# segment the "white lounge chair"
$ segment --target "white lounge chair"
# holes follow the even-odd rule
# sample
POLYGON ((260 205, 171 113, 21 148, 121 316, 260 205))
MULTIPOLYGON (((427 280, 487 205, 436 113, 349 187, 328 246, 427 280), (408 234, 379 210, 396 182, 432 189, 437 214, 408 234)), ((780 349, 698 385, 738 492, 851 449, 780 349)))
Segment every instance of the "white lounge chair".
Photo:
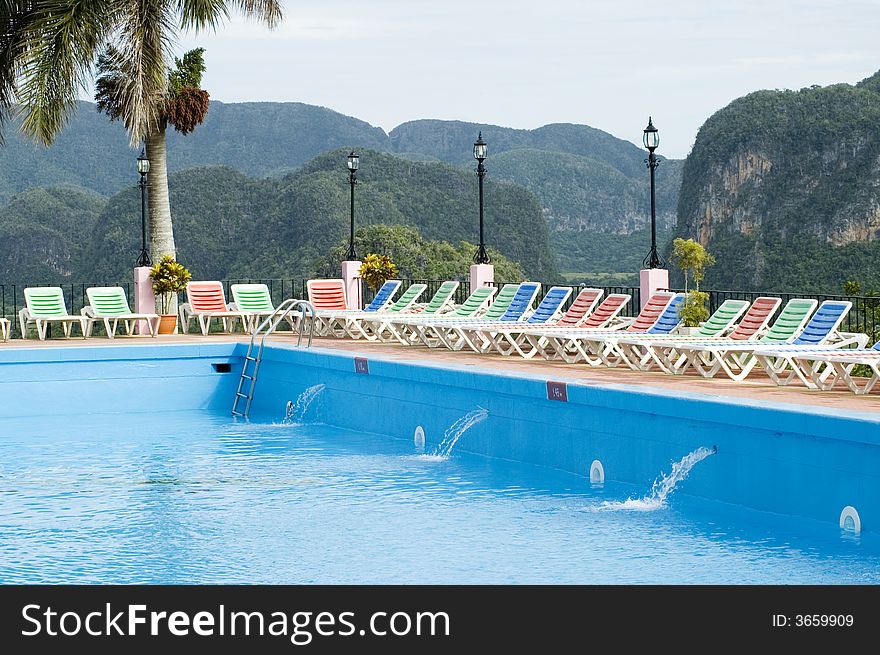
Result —
POLYGON ((189 324, 193 317, 197 319, 203 335, 209 334, 211 319, 221 319, 224 332, 233 332, 236 320, 241 321, 243 332, 247 332, 252 316, 251 312, 232 309, 227 305, 224 291, 221 281, 198 281, 187 284, 187 303, 182 303, 178 309, 184 334, 188 332, 189 324))
POLYGON ((24 289, 26 306, 19 311, 19 320, 23 339, 27 337, 27 329, 30 324, 34 323, 39 340, 45 340, 49 325, 53 323, 61 323, 65 338, 69 338, 74 324, 80 325, 83 339, 87 337, 87 325, 88 319, 83 315, 78 316, 69 314, 66 307, 62 289, 58 287, 33 287, 24 289))
POLYGON ((81 310, 81 314, 87 318, 86 336, 91 336, 94 323, 100 321, 104 324, 108 338, 113 339, 120 321, 122 321, 128 336, 132 336, 134 325, 140 321, 145 321, 149 328, 150 336, 155 337, 159 326, 160 318, 156 313, 135 313, 130 310, 125 292, 122 287, 92 287, 85 290, 90 304, 81 310))

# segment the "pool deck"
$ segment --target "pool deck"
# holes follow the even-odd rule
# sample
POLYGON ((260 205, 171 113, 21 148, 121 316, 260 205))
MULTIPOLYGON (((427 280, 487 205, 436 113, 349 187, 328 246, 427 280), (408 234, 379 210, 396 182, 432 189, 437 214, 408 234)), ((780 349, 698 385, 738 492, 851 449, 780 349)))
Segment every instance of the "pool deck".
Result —
MULTIPOLYGON (((659 372, 642 372, 625 369, 592 368, 581 364, 571 364, 461 352, 358 341, 316 337, 314 347, 397 361, 415 361, 442 366, 472 367, 483 372, 497 372, 581 381, 591 384, 618 384, 655 389, 668 393, 698 393, 727 398, 854 411, 880 413, 880 384, 877 392, 864 396, 857 396, 843 389, 827 392, 809 391, 802 386, 778 387, 762 374, 759 370, 742 383, 736 383, 726 378, 704 379, 695 375, 672 376, 659 372)), ((14 340, 0 344, 0 349, 15 348, 45 348, 150 344, 246 342, 248 337, 241 335, 213 335, 194 335, 165 336, 154 339, 139 337, 121 337, 111 340, 101 337, 86 339, 55 339, 42 342, 35 340, 14 340)), ((268 338, 267 345, 282 346, 295 344, 295 339, 283 332, 268 338)))

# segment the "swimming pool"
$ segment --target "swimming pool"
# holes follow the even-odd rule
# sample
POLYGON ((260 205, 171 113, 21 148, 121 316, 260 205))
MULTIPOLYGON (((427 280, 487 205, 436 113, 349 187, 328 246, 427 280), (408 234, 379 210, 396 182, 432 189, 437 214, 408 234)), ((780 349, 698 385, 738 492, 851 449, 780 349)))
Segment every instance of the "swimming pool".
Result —
POLYGON ((771 406, 730 405, 711 398, 672 398, 629 390, 566 385, 567 400, 547 400, 547 381, 371 360, 357 372, 351 356, 273 348, 267 354, 251 422, 233 421, 227 413, 242 354, 239 345, 217 343, 206 346, 125 346, 1 352, 3 405, 0 431, 0 582, 533 583, 877 583, 880 576, 880 538, 875 532, 877 425, 870 417, 785 412, 771 406), (656 478, 697 448, 718 448, 696 464, 663 505, 642 500, 656 478), (432 457, 450 426, 467 414, 477 418, 446 458, 432 457), (858 508, 864 529, 859 538, 838 528, 836 514, 845 500, 858 508), (311 388, 311 404, 285 423, 286 406, 311 388), (602 461, 605 483, 590 483, 590 464, 602 461), (426 435, 424 448, 413 437, 419 425, 426 435))

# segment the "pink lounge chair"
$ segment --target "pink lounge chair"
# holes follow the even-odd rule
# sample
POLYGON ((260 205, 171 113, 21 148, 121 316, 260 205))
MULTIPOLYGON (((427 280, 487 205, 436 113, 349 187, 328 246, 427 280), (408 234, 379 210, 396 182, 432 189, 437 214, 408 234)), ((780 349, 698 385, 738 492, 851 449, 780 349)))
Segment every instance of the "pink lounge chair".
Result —
POLYGON ((179 311, 183 332, 188 333, 189 323, 193 318, 197 318, 203 335, 209 334, 211 319, 221 319, 224 332, 233 332, 236 319, 241 322, 243 332, 247 332, 247 327, 250 323, 251 313, 238 310, 230 310, 227 304, 222 283, 218 281, 200 281, 188 283, 187 288, 187 303, 180 304, 179 311))

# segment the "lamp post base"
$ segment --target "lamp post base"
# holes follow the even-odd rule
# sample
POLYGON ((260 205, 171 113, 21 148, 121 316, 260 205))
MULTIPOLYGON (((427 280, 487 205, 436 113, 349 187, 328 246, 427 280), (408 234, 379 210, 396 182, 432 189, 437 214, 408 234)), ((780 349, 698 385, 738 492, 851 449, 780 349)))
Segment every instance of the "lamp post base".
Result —
MULTIPOLYGON (((156 300, 149 275, 151 268, 148 266, 139 266, 134 268, 134 313, 152 314, 156 313, 156 300)), ((137 326, 137 333, 140 335, 150 335, 149 325, 147 321, 138 321, 137 326)))
POLYGON ((358 310, 362 308, 362 294, 360 273, 359 272, 362 262, 355 260, 347 260, 342 262, 342 275, 346 296, 346 305, 348 309, 353 309, 358 310))
POLYGON ((669 271, 661 268, 649 268, 640 270, 640 297, 641 303, 640 310, 647 302, 649 297, 658 290, 669 288, 669 271))
POLYGON ((494 282, 494 266, 490 264, 474 264, 470 266, 470 276, 469 274, 470 288, 471 292, 479 287, 486 286, 494 282))

